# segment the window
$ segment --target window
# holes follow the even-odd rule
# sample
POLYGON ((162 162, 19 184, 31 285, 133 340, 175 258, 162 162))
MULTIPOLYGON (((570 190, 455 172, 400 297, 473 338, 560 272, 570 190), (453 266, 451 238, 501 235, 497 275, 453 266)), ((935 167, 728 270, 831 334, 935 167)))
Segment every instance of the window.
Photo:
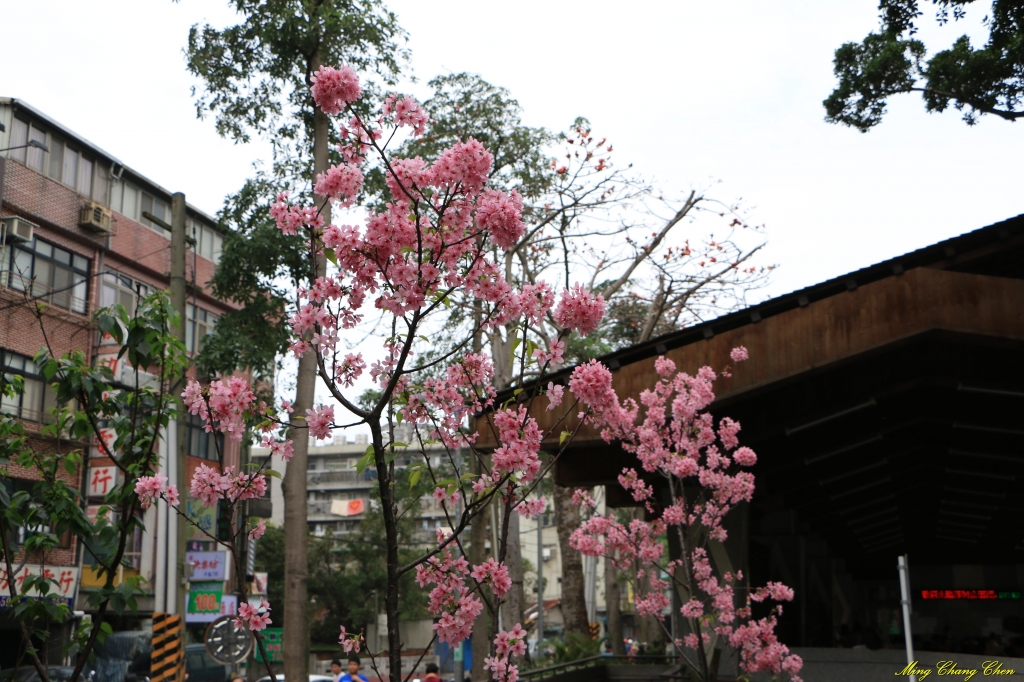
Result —
POLYGON ((104 204, 108 204, 109 170, 105 164, 95 161, 58 135, 47 132, 36 124, 14 118, 10 146, 20 147, 34 141, 44 144, 49 148, 48 153, 37 147, 24 147, 9 152, 11 158, 42 174, 75 190, 81 195, 94 201, 104 204))
POLYGON ((219 452, 223 452, 224 442, 224 434, 219 432, 209 434, 205 429, 205 422, 200 416, 189 414, 186 419, 186 449, 188 455, 211 461, 220 462, 219 452))
POLYGON ((213 313, 189 304, 186 310, 186 348, 188 352, 198 353, 202 351, 204 337, 213 331, 218 317, 213 313))
POLYGON ((200 256, 215 263, 219 261, 222 249, 222 236, 213 229, 194 220, 190 220, 190 233, 195 242, 193 249, 200 256))
POLYGON ((27 421, 51 423, 55 421, 50 411, 56 404, 55 393, 52 387, 46 383, 33 360, 28 357, 6 351, 2 351, 3 371, 23 376, 25 388, 21 394, 10 397, 3 397, 0 407, 7 414, 27 421))
POLYGON ((90 259, 34 238, 31 243, 21 243, 14 245, 10 252, 9 259, 0 270, 0 283, 19 291, 30 291, 31 295, 46 301, 54 306, 85 314, 88 306, 88 282, 90 271, 90 259))
POLYGON ((125 307, 129 314, 134 314, 139 296, 145 298, 151 291, 150 287, 128 276, 112 271, 103 273, 100 306, 106 308, 118 303, 125 307))
POLYGON ((9 146, 13 148, 18 147, 8 152, 9 158, 25 164, 26 160, 27 150, 24 146, 28 143, 29 124, 21 119, 14 118, 12 124, 12 128, 9 146))
POLYGON ((148 213, 168 224, 171 224, 171 212, 170 207, 167 203, 155 198, 149 194, 143 192, 141 197, 139 222, 146 226, 151 228, 169 238, 170 232, 146 218, 141 214, 148 213))

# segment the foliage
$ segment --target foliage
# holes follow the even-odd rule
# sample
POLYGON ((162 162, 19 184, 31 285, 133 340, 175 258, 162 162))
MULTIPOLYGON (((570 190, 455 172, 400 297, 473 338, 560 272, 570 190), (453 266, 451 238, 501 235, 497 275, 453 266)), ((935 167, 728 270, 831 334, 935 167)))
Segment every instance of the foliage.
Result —
MULTIPOLYGON (((926 45, 917 38, 917 22, 923 14, 921 0, 880 0, 880 30, 871 33, 860 43, 846 43, 836 50, 834 63, 838 86, 825 101, 826 120, 851 126, 866 132, 882 121, 889 97, 899 93, 921 92, 928 112, 942 112, 951 106, 961 112, 968 125, 974 125, 981 115, 990 114, 1010 121, 1024 117, 1024 3, 1019 0, 994 0, 983 22, 990 32, 985 45, 974 47, 966 34, 957 38, 950 47, 936 52, 928 59, 926 45)), ((966 17, 966 8, 978 0, 930 0, 937 9, 936 20, 941 25, 948 24, 951 11, 954 23, 966 17)))
MULTIPOLYGON (((279 192, 297 192, 311 184, 314 104, 310 94, 311 76, 321 63, 349 63, 373 78, 369 86, 375 90, 394 83, 409 54, 402 46, 406 38, 395 17, 379 0, 330 0, 315 3, 302 0, 235 0, 231 1, 242 21, 220 30, 209 25, 191 27, 187 51, 188 70, 204 84, 196 97, 196 116, 214 115, 218 133, 237 142, 248 142, 254 135, 272 143, 271 168, 256 167, 256 173, 235 193, 228 196, 218 218, 229 230, 218 267, 210 283, 214 296, 243 305, 221 316, 213 333, 207 336, 196 366, 209 375, 245 367, 270 379, 278 357, 287 352, 288 334, 286 322, 303 267, 301 241, 276 231, 268 210, 279 192)), ((328 146, 333 149, 340 140, 332 130, 328 146)))
MULTIPOLYGON (((61 536, 70 535, 83 546, 104 584, 89 596, 89 605, 96 611, 91 624, 77 625, 67 653, 79 655, 71 682, 77 681, 94 646, 113 630, 105 619, 109 610, 118 616, 136 610, 141 577, 128 577, 115 586, 118 569, 126 564, 125 553, 128 538, 143 527, 135 485, 139 479, 153 474, 159 466, 159 441, 171 418, 178 414, 176 399, 167 391, 184 373, 188 363, 185 349, 170 329, 179 322, 166 294, 160 291, 140 301, 132 316, 120 305, 95 313, 96 326, 119 346, 117 358, 134 369, 134 387, 117 384, 109 366, 91 367, 89 359, 81 350, 57 357, 49 347, 40 351, 34 361, 57 396, 52 421, 38 434, 46 438, 63 440, 77 449, 57 453, 26 434, 23 423, 0 411, 0 455, 39 476, 29 489, 11 492, 0 486, 0 534, 6 575, 16 575, 26 563, 45 563, 47 556, 61 544, 61 536), (78 489, 72 484, 83 466, 82 449, 93 439, 120 472, 121 482, 110 489, 94 521, 86 515, 78 489), (27 529, 26 540, 20 549, 10 544, 18 528, 27 529), (155 386, 139 380, 140 371, 157 373, 155 386), (100 428, 114 431, 113 440, 101 439, 100 428)), ((44 574, 27 577, 22 584, 9 579, 9 595, 25 647, 42 680, 48 679, 31 641, 47 637, 47 623, 65 623, 71 616, 67 606, 48 597, 59 593, 59 575, 44 574)), ((6 373, 0 381, 0 393, 9 397, 24 391, 24 378, 6 373)), ((33 309, 44 333, 42 309, 33 309)))
POLYGON ((540 665, 558 665, 600 655, 606 639, 594 639, 581 633, 573 632, 567 634, 562 638, 556 638, 543 641, 538 649, 543 652, 547 652, 546 656, 540 658, 540 665))

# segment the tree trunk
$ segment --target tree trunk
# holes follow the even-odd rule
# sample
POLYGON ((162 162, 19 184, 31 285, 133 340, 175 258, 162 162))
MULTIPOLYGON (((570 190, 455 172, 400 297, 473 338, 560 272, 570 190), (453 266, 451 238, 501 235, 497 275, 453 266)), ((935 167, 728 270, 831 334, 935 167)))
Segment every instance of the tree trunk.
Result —
MULTIPOLYGON (((471 682, 482 682, 490 677, 483 668, 484 658, 489 655, 490 643, 488 638, 491 620, 489 610, 485 607, 474 623, 471 642, 472 654, 471 682)), ((488 530, 489 511, 486 507, 474 517, 470 531, 470 564, 474 566, 482 564, 486 559, 485 546, 488 530)), ((479 461, 474 458, 474 473, 479 474, 480 468, 479 461)), ((486 595, 481 595, 481 599, 486 600, 486 595)))
POLYGON ((581 554, 570 546, 569 541, 572 534, 581 524, 581 517, 571 498, 576 488, 555 485, 553 494, 561 563, 562 578, 561 589, 561 605, 565 634, 576 632, 589 637, 589 627, 587 618, 582 558, 581 554))
POLYGON ((522 552, 520 538, 520 514, 514 510, 508 518, 506 562, 512 582, 504 607, 504 626, 507 631, 517 624, 523 624, 523 614, 525 605, 522 552))
POLYGON ((604 574, 607 627, 607 635, 609 639, 612 654, 618 656, 625 655, 625 649, 622 630, 620 586, 618 580, 618 571, 614 566, 610 557, 606 556, 604 560, 605 569, 604 574))
MULTIPOLYGON (((285 512, 284 524, 285 528, 284 645, 284 672, 287 680, 304 680, 308 679, 308 660, 310 651, 307 584, 308 580, 307 466, 309 439, 308 427, 289 429, 289 436, 293 441, 293 456, 289 464, 283 485, 285 512)), ((314 407, 317 373, 316 353, 309 352, 299 359, 293 416, 305 418, 307 409, 314 407)), ((328 168, 329 119, 318 107, 314 113, 314 138, 313 142, 314 176, 328 168)), ((319 255, 311 265, 315 277, 326 274, 326 260, 319 255)), ((331 222, 331 205, 325 198, 315 197, 318 205, 325 203, 321 212, 326 224, 331 222)), ((312 61, 313 71, 319 68, 319 57, 315 56, 312 61)))

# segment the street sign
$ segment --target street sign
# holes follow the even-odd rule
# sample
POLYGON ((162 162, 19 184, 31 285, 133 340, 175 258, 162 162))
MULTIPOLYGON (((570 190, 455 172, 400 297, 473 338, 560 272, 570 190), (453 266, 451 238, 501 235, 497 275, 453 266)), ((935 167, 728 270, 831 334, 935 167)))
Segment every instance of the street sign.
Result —
POLYGON ((193 566, 193 572, 192 579, 198 581, 222 581, 226 579, 227 551, 214 551, 212 552, 186 552, 186 561, 193 566))
POLYGON ((254 639, 250 631, 245 628, 236 626, 233 616, 223 616, 212 622, 205 632, 205 647, 210 656, 216 661, 224 665, 234 665, 243 661, 247 658, 254 645, 254 639))
MULTIPOLYGON (((271 663, 279 663, 283 662, 283 628, 266 628, 261 632, 263 639, 263 646, 266 651, 267 657, 271 663)), ((257 647, 255 656, 257 661, 263 662, 261 651, 257 647)))
POLYGON ((191 582, 188 596, 187 611, 187 620, 192 622, 192 616, 208 616, 213 620, 221 615, 221 605, 223 594, 223 582, 191 582))
MULTIPOLYGON (((41 575, 53 580, 46 597, 73 609, 79 575, 79 567, 30 564, 24 564, 16 570, 14 580, 20 594, 24 582, 30 575, 35 576, 41 575)), ((11 602, 8 574, 6 568, 0 566, 0 609, 10 608, 11 602)), ((22 596, 37 597, 42 596, 38 590, 33 590, 22 596)))
POLYGON ((111 465, 109 466, 96 466, 90 467, 87 488, 87 493, 90 498, 103 498, 118 484, 119 473, 116 466, 111 465))

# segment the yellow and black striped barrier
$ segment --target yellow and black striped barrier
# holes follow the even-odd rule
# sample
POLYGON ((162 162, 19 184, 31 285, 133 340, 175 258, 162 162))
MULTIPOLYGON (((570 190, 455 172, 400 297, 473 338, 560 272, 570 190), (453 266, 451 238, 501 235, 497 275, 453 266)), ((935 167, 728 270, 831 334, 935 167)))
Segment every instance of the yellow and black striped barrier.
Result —
POLYGON ((183 620, 181 615, 162 612, 156 612, 153 616, 153 633, 150 678, 151 682, 185 682, 185 662, 183 633, 183 620))

